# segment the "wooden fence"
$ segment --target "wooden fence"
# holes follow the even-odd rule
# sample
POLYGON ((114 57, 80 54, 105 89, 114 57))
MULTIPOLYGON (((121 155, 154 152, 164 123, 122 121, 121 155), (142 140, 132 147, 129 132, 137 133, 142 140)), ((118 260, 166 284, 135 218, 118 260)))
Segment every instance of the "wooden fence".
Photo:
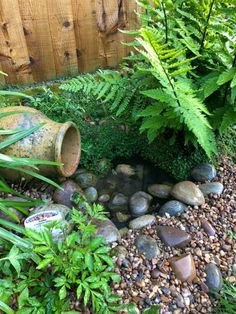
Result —
POLYGON ((129 48, 122 45, 120 41, 130 41, 129 37, 119 32, 119 28, 131 29, 136 27, 137 19, 134 12, 137 8, 135 0, 0 0, 0 70, 7 73, 8 77, 0 76, 0 83, 27 83, 55 78, 57 77, 75 75, 80 72, 93 71, 100 67, 115 67, 128 52, 129 48))

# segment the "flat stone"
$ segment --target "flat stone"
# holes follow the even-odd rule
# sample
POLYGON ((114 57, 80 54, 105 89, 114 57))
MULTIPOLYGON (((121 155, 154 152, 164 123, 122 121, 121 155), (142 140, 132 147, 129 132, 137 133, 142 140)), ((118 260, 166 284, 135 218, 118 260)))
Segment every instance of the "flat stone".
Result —
POLYGON ((162 199, 166 199, 170 197, 170 192, 172 188, 172 186, 163 184, 155 184, 148 186, 148 191, 152 196, 157 197, 162 199))
POLYGON ((84 192, 85 196, 87 200, 87 201, 92 203, 96 201, 98 198, 98 193, 96 189, 97 188, 92 187, 88 187, 84 192))
POLYGON ((111 200, 108 205, 109 209, 112 211, 127 211, 128 209, 128 197, 121 193, 117 193, 111 200))
POLYGON ((72 203, 71 198, 75 192, 83 196, 83 192, 81 188, 77 183, 72 180, 67 180, 61 184, 61 188, 64 190, 58 189, 56 189, 52 197, 54 202, 60 204, 64 205, 71 208, 73 207, 73 201, 72 203))
POLYGON ((139 254, 143 254, 149 260, 159 255, 160 253, 157 243, 154 239, 149 236, 143 235, 141 235, 136 238, 135 244, 138 250, 139 254))
POLYGON ((122 174, 126 176, 131 176, 135 175, 135 170, 131 165, 127 164, 118 164, 115 170, 116 170, 117 173, 122 174))
POLYGON ((216 234, 216 230, 214 228, 206 219, 202 219, 201 221, 201 225, 205 232, 210 236, 214 236, 216 234))
POLYGON ((184 231, 180 229, 175 227, 163 226, 157 226, 157 234, 164 244, 171 247, 185 247, 191 240, 191 236, 184 231))
POLYGON ((160 209, 158 214, 161 216, 165 216, 167 214, 171 216, 175 216, 187 210, 188 207, 184 204, 181 202, 174 200, 170 201, 169 201, 163 205, 160 209))
POLYGON ((73 177, 75 181, 79 184, 81 188, 85 189, 91 186, 95 186, 97 181, 97 180, 96 176, 92 173, 88 172, 82 172, 81 174, 80 170, 77 174, 77 171, 73 177))
POLYGON ((196 270, 194 260, 191 254, 189 253, 176 257, 172 258, 170 261, 170 265, 175 274, 177 278, 178 279, 183 282, 188 281, 186 282, 191 283, 196 276, 196 270))
POLYGON ((223 283, 222 275, 219 269, 215 264, 211 263, 207 265, 205 270, 206 274, 206 284, 208 287, 210 292, 218 292, 222 289, 223 283))
POLYGON ((204 196, 200 189, 194 183, 190 181, 184 181, 176 184, 171 191, 171 195, 178 200, 183 202, 186 204, 194 206, 196 205, 196 206, 204 204, 205 202, 204 196))
POLYGON ((96 230, 94 234, 94 237, 98 236, 102 236, 105 239, 106 243, 110 243, 118 241, 120 239, 120 235, 119 231, 113 223, 113 222, 108 219, 107 220, 103 220, 93 219, 92 222, 96 227, 96 230))
POLYGON ((223 184, 222 184, 218 182, 208 182, 210 183, 205 183, 200 185, 199 187, 202 192, 204 196, 206 196, 212 193, 213 194, 221 195, 223 191, 224 187, 223 184))
POLYGON ((134 230, 136 229, 140 229, 149 225, 153 224, 156 220, 155 216, 151 215, 144 215, 142 216, 141 216, 132 220, 129 224, 129 228, 134 230))
POLYGON ((197 181, 202 182, 206 181, 210 181, 215 178, 216 174, 216 170, 214 166, 208 163, 203 163, 205 164, 201 164, 192 169, 191 174, 192 177, 197 181))
POLYGON ((137 192, 131 196, 130 201, 130 208, 132 216, 136 217, 141 216, 147 213, 148 210, 151 202, 152 200, 152 196, 147 193, 142 191, 139 191, 137 192))

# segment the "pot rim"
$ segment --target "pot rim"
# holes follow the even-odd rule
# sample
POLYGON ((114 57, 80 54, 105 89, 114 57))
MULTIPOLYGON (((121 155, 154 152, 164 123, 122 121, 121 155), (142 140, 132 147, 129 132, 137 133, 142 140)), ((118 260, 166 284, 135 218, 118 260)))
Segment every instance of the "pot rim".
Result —
POLYGON ((55 161, 63 164, 56 167, 58 172, 57 173, 61 176, 65 177, 69 177, 73 175, 75 171, 76 171, 79 164, 81 153, 81 140, 80 133, 75 123, 69 121, 64 123, 63 123, 61 127, 60 127, 56 137, 55 146, 55 161), (63 144, 68 140, 66 136, 69 130, 73 130, 75 138, 74 139, 74 143, 71 143, 71 158, 67 158, 70 163, 71 164, 65 164, 65 160, 63 163, 63 154, 68 153, 63 150, 63 144), (78 151, 73 151, 73 146, 78 146, 78 151))

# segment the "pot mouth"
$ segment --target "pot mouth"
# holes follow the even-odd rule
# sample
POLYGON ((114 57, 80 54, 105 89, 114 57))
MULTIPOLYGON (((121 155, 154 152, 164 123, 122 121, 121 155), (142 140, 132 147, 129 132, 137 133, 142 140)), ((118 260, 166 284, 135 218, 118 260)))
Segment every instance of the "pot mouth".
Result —
POLYGON ((76 125, 72 122, 67 122, 62 125, 57 134, 55 148, 55 161, 58 162, 63 163, 63 165, 57 167, 57 171, 59 175, 65 177, 69 177, 74 174, 77 169, 80 160, 81 150, 81 142, 80 133, 76 125))

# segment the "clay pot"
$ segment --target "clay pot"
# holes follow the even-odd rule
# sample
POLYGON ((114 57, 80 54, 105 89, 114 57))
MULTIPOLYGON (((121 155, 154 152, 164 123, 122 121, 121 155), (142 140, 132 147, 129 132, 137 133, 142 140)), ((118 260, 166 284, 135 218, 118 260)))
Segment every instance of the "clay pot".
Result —
MULTIPOLYGON (((7 129, 13 129, 17 128, 24 129, 28 129, 39 124, 44 123, 41 128, 19 141, 13 144, 0 152, 10 156, 30 158, 51 161, 60 162, 64 164, 61 166, 39 166, 39 173, 48 177, 55 176, 70 177, 76 170, 79 164, 81 149, 80 134, 78 129, 73 122, 59 123, 52 121, 39 111, 30 107, 16 106, 15 107, 1 108, 0 113, 4 112, 19 111, 19 113, 5 117, 0 119, 0 128, 7 129)), ((15 181, 21 178, 22 174, 6 169, 0 172, 8 179, 14 181, 15 181)), ((0 136, 0 142, 6 139, 6 136, 0 136)), ((23 175, 27 180, 30 177, 23 175)))

